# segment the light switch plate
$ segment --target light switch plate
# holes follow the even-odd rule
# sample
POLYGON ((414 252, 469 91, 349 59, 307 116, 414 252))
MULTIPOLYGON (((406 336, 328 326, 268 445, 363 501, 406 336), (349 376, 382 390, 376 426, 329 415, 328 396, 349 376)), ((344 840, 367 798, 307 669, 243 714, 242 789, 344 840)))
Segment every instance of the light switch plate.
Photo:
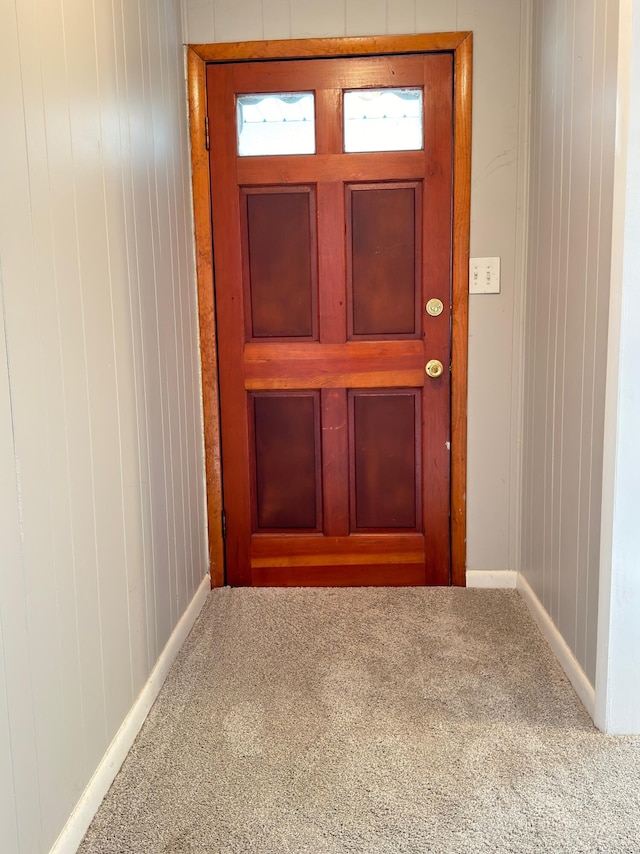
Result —
POLYGON ((469 264, 469 294, 495 294, 500 293, 500 257, 485 257, 481 258, 471 258, 469 264))

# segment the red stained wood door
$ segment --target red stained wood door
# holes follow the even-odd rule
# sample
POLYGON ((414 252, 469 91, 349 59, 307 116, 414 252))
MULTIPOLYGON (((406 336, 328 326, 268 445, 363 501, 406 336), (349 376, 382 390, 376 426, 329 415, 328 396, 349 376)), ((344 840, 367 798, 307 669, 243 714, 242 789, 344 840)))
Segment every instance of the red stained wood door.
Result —
MULTIPOLYGON (((226 581, 232 585, 415 585, 450 584, 450 401, 453 102, 453 57, 450 53, 403 56, 210 64, 207 78, 216 304, 220 381, 223 485, 226 522, 226 581), (421 91, 424 117, 418 150, 344 151, 344 92, 381 90, 421 91), (314 154, 239 154, 238 98, 252 94, 256 103, 267 93, 287 93, 294 104, 303 92, 313 94, 314 154), (424 367, 435 359, 445 368, 440 376, 428 376, 424 367), (430 300, 440 300, 442 313, 429 314, 425 307, 430 300)), ((374 121, 370 147, 381 147, 374 121)))

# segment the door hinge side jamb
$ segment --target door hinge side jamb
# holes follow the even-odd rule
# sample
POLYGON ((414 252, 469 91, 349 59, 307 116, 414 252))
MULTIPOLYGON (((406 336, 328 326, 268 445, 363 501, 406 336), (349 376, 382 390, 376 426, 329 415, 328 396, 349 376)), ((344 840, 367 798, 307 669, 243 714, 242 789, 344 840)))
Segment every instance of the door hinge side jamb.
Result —
POLYGON ((208 116, 206 116, 204 121, 205 123, 205 147, 208 152, 210 148, 209 121, 208 116))

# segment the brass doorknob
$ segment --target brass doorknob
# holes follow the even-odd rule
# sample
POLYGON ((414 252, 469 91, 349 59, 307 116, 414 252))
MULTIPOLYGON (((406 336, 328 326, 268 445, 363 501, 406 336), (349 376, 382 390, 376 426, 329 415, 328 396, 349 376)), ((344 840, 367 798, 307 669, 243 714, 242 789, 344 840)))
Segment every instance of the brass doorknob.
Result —
POLYGON ((426 304, 425 309, 428 314, 433 317, 440 316, 438 315, 442 314, 444 308, 443 303, 440 299, 436 298, 431 298, 426 304))
POLYGON ((425 367, 425 371, 428 376, 432 378, 436 378, 442 375, 444 370, 443 364, 439 360, 433 359, 427 363, 425 367))

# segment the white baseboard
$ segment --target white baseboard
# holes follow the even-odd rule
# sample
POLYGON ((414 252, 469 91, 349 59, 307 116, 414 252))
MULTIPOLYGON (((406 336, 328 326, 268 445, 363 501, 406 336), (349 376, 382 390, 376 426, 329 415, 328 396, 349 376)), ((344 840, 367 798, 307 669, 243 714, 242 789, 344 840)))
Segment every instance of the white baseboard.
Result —
POLYGON ((127 755, 163 684, 174 661, 205 602, 210 590, 210 577, 208 573, 203 579, 194 597, 173 631, 141 692, 115 736, 108 749, 59 836, 49 854, 74 854, 127 755))
POLYGON ((595 691, 584 671, 528 582, 522 574, 518 574, 517 583, 517 588, 541 631, 551 648, 581 701, 593 720, 595 708, 595 691))
POLYGON ((466 575, 466 586, 471 588, 516 589, 518 573, 515 571, 495 571, 467 570, 466 575))

